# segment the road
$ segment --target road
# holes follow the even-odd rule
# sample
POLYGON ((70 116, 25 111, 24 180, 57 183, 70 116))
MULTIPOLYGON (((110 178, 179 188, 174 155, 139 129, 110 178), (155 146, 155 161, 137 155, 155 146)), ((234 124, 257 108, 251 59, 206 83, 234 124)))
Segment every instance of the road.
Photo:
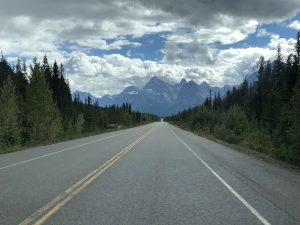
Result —
POLYGON ((222 224, 247 224, 251 225, 260 224, 300 224, 300 176, 298 172, 276 166, 192 134, 163 122, 159 122, 138 127, 46 146, 28 149, 23 151, 0 155, 0 225, 29 224, 48 224, 69 225, 86 224, 90 225, 145 224, 178 225, 209 224, 213 225, 222 224))

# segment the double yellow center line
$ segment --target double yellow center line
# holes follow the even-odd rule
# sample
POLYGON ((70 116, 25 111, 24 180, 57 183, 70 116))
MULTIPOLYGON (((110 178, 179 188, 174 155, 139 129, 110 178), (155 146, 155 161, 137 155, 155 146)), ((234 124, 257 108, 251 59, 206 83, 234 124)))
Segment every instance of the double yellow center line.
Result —
POLYGON ((155 127, 149 131, 133 142, 126 147, 120 152, 114 156, 109 160, 98 168, 76 183, 66 190, 61 194, 41 208, 20 223, 20 225, 30 225, 28 224, 40 225, 45 222, 71 200, 82 190, 88 185, 92 182, 114 164, 127 153, 137 144, 153 131, 157 127, 155 127))

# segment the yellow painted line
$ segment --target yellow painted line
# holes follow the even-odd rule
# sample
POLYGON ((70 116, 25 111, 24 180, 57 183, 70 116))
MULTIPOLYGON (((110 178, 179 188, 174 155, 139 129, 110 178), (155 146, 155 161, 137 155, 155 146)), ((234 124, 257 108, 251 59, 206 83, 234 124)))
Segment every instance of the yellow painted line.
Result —
POLYGON ((65 205, 71 200, 82 190, 93 181, 103 173, 120 159, 127 153, 137 144, 153 131, 157 127, 155 127, 130 144, 117 154, 105 163, 98 168, 76 183, 62 193, 30 216, 21 222, 20 225, 29 225, 27 224, 41 225, 57 212, 65 205))

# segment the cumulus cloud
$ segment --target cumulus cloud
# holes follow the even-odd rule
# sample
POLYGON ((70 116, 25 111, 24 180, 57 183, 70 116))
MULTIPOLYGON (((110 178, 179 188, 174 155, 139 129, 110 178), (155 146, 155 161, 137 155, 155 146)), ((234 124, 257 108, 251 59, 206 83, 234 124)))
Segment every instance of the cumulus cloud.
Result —
POLYGON ((296 20, 294 21, 293 22, 289 24, 289 27, 296 30, 300 30, 300 21, 296 20))
POLYGON ((171 64, 176 63, 174 64, 179 63, 185 65, 212 65, 216 59, 217 49, 213 48, 208 45, 199 43, 197 39, 195 39, 190 43, 186 43, 181 49, 178 44, 173 42, 168 42, 166 45, 165 49, 163 51, 164 55, 163 62, 171 64))
POLYGON ((223 16, 224 21, 220 24, 216 24, 212 27, 198 27, 194 28, 192 32, 187 32, 180 30, 174 32, 167 37, 167 40, 178 43, 188 43, 192 42, 195 38, 202 43, 209 44, 218 42, 224 44, 230 44, 238 42, 245 39, 250 34, 254 33, 259 22, 255 20, 244 21, 240 20, 235 20, 231 17, 230 19, 228 16, 223 16))
POLYGON ((268 43, 268 48, 272 50, 276 50, 279 44, 282 50, 283 55, 286 57, 291 53, 295 51, 295 46, 296 40, 292 38, 286 39, 287 38, 282 38, 278 35, 273 35, 269 44, 268 43))

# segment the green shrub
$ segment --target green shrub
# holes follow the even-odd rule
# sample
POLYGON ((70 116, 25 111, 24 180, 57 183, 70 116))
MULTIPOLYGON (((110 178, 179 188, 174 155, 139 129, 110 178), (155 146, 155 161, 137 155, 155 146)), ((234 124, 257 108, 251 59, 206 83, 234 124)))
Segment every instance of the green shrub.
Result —
POLYGON ((257 128, 253 129, 244 136, 242 143, 242 145, 256 151, 269 154, 273 154, 272 150, 273 152, 274 147, 272 143, 272 140, 270 136, 267 131, 263 129, 262 129, 257 128))
POLYGON ((216 138, 221 140, 225 140, 226 139, 227 131, 224 124, 219 124, 215 126, 214 129, 213 133, 216 138))
POLYGON ((226 112, 225 117, 224 125, 228 133, 226 136, 226 140, 230 143, 240 143, 243 137, 248 131, 250 127, 250 126, 249 122, 245 113, 240 107, 236 106, 234 106, 226 112))
POLYGON ((232 132, 227 132, 225 139, 225 141, 231 144, 237 144, 241 142, 241 137, 236 134, 232 132))

